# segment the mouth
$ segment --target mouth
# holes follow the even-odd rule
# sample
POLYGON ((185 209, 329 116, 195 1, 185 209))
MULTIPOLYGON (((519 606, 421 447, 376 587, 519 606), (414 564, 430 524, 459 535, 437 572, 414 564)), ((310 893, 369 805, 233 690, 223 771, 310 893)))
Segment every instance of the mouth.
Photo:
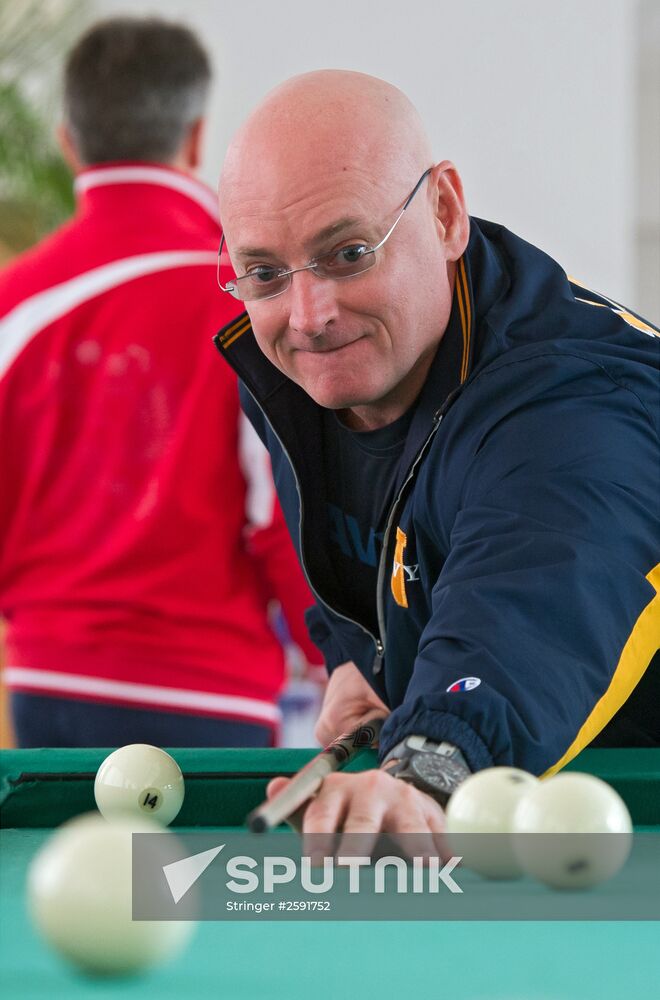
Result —
POLYGON ((340 344, 334 344, 321 347, 308 345, 304 347, 296 348, 296 350, 303 353, 325 355, 334 354, 358 342, 363 337, 358 337, 340 344))

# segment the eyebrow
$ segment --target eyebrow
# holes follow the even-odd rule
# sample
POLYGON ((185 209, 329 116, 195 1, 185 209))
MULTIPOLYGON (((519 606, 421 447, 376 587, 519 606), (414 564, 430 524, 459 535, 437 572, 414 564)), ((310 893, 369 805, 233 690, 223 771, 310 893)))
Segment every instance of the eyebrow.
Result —
POLYGON ((358 225, 363 224, 363 220, 353 217, 343 217, 343 218, 325 227, 316 233, 316 235, 309 241, 307 245, 310 249, 315 245, 327 241, 346 229, 353 228, 358 225))
MULTIPOLYGON (((305 245, 310 251, 316 246, 334 237, 344 230, 352 228, 358 225, 363 224, 363 220, 357 218, 357 217, 346 217, 342 218, 318 231, 305 245)), ((236 255, 242 258, 263 257, 272 256, 272 250, 265 247, 240 247, 235 251, 236 255)))

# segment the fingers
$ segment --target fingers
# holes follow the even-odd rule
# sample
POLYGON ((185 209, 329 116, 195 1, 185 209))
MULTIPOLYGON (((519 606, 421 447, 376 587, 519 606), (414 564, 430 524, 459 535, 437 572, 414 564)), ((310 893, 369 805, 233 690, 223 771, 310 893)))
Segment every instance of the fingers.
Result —
MULTIPOLYGON (((364 705, 361 711, 342 716, 333 708, 325 712, 321 712, 315 728, 315 738, 325 747, 342 734, 349 733, 373 719, 386 717, 389 713, 385 706, 379 708, 374 706, 364 705)), ((374 746, 378 745, 376 740, 374 746)))
POLYGON ((360 715, 346 716, 339 713, 333 709, 326 712, 321 712, 315 728, 315 737, 322 746, 326 746, 343 733, 352 731, 360 725, 361 721, 360 715))
POLYGON ((334 856, 337 840, 336 831, 341 830, 344 823, 349 801, 341 782, 334 781, 338 775, 328 775, 316 797, 308 804, 303 820, 304 852, 310 856, 313 864, 322 864, 323 856, 334 856))
POLYGON ((407 857, 420 857, 426 860, 443 856, 443 852, 446 848, 443 837, 445 818, 442 808, 427 795, 410 785, 406 785, 406 791, 401 791, 398 817, 387 816, 386 821, 396 842, 407 857))
POLYGON ((268 784, 266 788, 266 793, 268 800, 272 799, 277 794, 289 783, 290 779, 283 777, 274 777, 268 784))
POLYGON ((307 807, 303 822, 306 853, 318 859, 328 855, 349 856, 373 854, 380 836, 385 833, 399 844, 407 856, 435 857, 451 855, 444 840, 444 815, 442 810, 430 797, 378 768, 357 774, 335 773, 326 778, 317 796, 307 807))
MULTIPOLYGON (((387 834, 400 848, 406 857, 440 857, 446 861, 452 856, 444 835, 445 821, 443 809, 427 795, 405 782, 395 778, 381 768, 357 773, 333 773, 325 779, 317 795, 288 821, 304 838, 304 853, 310 856, 314 864, 321 864, 324 856, 371 856, 377 847, 382 850, 382 842, 377 844, 382 834, 387 834)), ((267 793, 269 800, 287 786, 289 779, 277 777, 268 784, 267 793)))
POLYGON ((332 713, 326 712, 322 709, 316 724, 314 731, 315 738, 321 746, 327 746, 332 740, 333 727, 335 724, 332 713))
POLYGON ((333 774, 327 777, 315 799, 308 805, 303 822, 304 838, 304 850, 312 859, 312 863, 320 865, 325 856, 341 856, 370 855, 383 826, 386 804, 379 795, 379 771, 370 771, 365 774, 366 779, 359 782, 350 779, 364 776, 333 774))
POLYGON ((451 858, 454 853, 449 847, 446 835, 446 818, 444 812, 440 806, 432 800, 429 796, 425 796, 425 817, 434 844, 435 854, 441 858, 445 862, 451 858))
POLYGON ((372 856, 379 835, 387 828, 385 820, 388 813, 389 797, 388 776, 380 770, 371 770, 355 777, 361 777, 361 782, 355 784, 348 802, 343 827, 343 833, 337 849, 338 856, 372 856))

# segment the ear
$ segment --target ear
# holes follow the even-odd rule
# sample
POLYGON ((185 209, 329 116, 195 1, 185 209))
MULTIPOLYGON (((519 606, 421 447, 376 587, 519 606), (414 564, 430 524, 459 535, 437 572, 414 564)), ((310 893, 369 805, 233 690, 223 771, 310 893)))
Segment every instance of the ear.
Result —
POLYGON ((68 128, 64 123, 60 123, 56 129, 56 138, 60 149, 67 164, 74 174, 77 174, 83 170, 85 166, 79 155, 71 134, 68 128))
POLYGON ((465 202, 462 182, 454 165, 449 161, 445 160, 433 167, 429 179, 429 187, 433 196, 437 230, 445 249, 445 255, 448 260, 458 260, 465 251, 469 236, 469 218, 465 202))
POLYGON ((201 162, 202 145, 205 122, 204 118, 199 118, 191 124, 176 159, 177 165, 182 169, 188 172, 193 172, 198 169, 201 162))

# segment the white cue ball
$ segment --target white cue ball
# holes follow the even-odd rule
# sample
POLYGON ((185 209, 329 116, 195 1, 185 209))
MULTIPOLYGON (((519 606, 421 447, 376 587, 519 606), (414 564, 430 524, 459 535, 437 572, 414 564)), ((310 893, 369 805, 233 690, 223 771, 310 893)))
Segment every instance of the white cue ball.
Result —
POLYGON ((162 749, 144 744, 132 744, 117 749, 104 760, 97 773, 94 786, 94 793, 97 806, 102 815, 108 819, 118 815, 148 816, 163 826, 169 825, 179 813, 184 797, 184 781, 182 773, 176 761, 162 749))
POLYGON ((450 797, 446 811, 446 829, 450 848, 463 857, 463 864, 468 868, 486 877, 499 879, 520 877, 522 871, 513 851, 510 838, 513 816, 522 796, 538 784, 538 779, 526 772, 512 767, 498 766, 479 771, 467 778, 450 797))
POLYGON ((71 820, 55 831, 31 862, 28 873, 28 907, 33 923, 48 943, 67 960, 86 972, 98 975, 129 975, 166 961, 178 954, 190 938, 195 927, 195 921, 132 921, 132 832, 155 833, 166 842, 175 836, 152 821, 131 817, 106 820, 97 813, 89 813, 71 820))
POLYGON ((513 846, 520 863, 528 874, 549 886, 560 889, 578 889, 590 887, 608 879, 621 869, 628 857, 632 846, 632 821, 626 805, 616 791, 605 782, 591 775, 574 772, 567 772, 542 781, 522 799, 515 814, 513 846))

